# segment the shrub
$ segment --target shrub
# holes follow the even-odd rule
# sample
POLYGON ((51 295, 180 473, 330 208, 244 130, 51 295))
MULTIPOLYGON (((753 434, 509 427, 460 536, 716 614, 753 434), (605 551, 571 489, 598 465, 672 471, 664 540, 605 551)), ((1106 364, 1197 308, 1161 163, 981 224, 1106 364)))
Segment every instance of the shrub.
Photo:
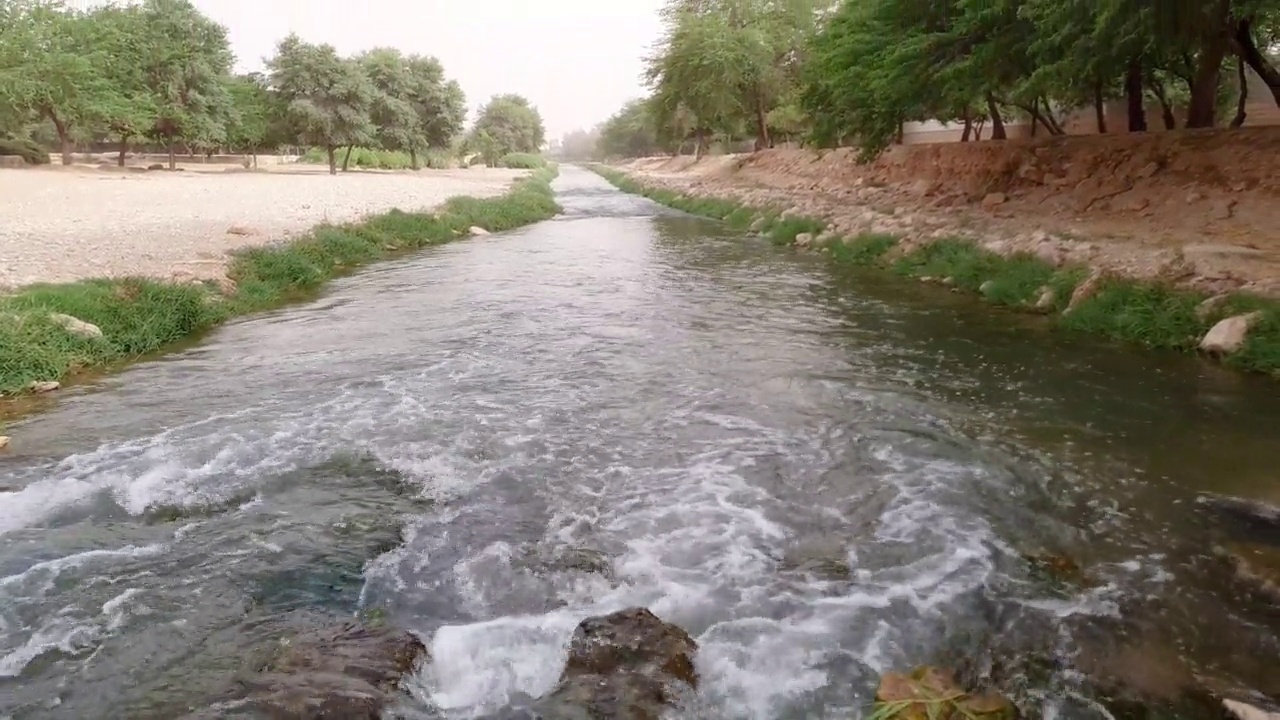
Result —
POLYGON ((539 169, 546 166, 546 160, 540 155, 528 153, 509 153, 501 158, 498 163, 498 167, 517 169, 539 169))
MULTIPOLYGON (((361 147, 351 148, 351 154, 347 164, 347 168, 394 170, 412 169, 412 162, 409 154, 403 152, 361 147)), ((300 158, 300 162, 311 164, 328 164, 327 154, 324 148, 311 148, 300 158)), ((336 154, 339 167, 341 168, 347 152, 345 148, 340 148, 336 154)), ((419 157, 420 163, 426 159, 419 157)))
POLYGON ((0 139, 0 156, 20 156, 29 164, 38 165, 51 163, 49 153, 37 143, 28 139, 0 139))

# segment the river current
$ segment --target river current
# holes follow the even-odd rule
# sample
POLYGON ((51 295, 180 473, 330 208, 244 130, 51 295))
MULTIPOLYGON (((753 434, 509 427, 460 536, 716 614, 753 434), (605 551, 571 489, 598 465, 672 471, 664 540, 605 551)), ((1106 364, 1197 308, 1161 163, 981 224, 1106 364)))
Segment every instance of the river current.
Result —
POLYGON ((1239 375, 1205 363, 1056 333, 1039 319, 999 312, 939 287, 839 268, 616 191, 587 171, 567 167, 555 184, 563 215, 523 230, 430 249, 339 279, 318 299, 222 327, 200 344, 67 393, 51 410, 10 427, 16 449, 0 459, 0 718, 175 718, 224 689, 247 652, 269 641, 280 619, 301 611, 377 617, 420 634, 432 657, 407 683, 406 717, 480 719, 546 691, 556 682, 570 633, 581 618, 638 604, 687 629, 699 643, 700 692, 683 717, 766 720, 865 716, 880 672, 936 662, 988 677, 1041 717, 1106 717, 1097 688, 1173 700, 1188 683, 1279 694, 1280 613, 1235 580, 1214 549, 1233 540, 1196 500, 1205 491, 1280 501, 1280 395, 1273 381, 1239 375))

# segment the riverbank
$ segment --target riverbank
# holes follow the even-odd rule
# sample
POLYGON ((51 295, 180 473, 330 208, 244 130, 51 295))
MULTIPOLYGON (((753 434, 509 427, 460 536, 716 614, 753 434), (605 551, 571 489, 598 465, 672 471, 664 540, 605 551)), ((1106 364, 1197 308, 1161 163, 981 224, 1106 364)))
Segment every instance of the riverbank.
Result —
POLYGON ((346 224, 321 226, 286 243, 235 250, 224 276, 210 281, 191 275, 159 280, 136 277, 89 279, 71 283, 34 285, 0 299, 0 392, 5 398, 56 389, 60 383, 79 374, 107 369, 195 336, 235 316, 267 309, 313 292, 331 278, 377 260, 399 253, 464 237, 474 233, 504 231, 554 216, 559 210, 549 186, 556 170, 547 168, 518 181, 503 195, 488 198, 454 197, 435 209, 418 212, 389 211, 346 224))
POLYGON ((394 172, 358 171, 331 178, 325 168, 265 161, 257 172, 223 164, 181 164, 181 172, 149 171, 144 167, 84 166, 0 170, 0 203, 5 217, 0 225, 0 292, 40 283, 63 283, 102 277, 147 277, 166 281, 174 275, 214 280, 224 275, 230 252, 244 247, 270 245, 303 235, 321 223, 348 223, 396 208, 432 208, 455 196, 490 197, 500 195, 527 172, 514 170, 467 169, 394 172))
MULTIPOLYGON (((957 291, 975 294, 993 304, 1048 315, 1064 330, 1099 334, 1153 348, 1206 353, 1238 369, 1280 376, 1280 301, 1272 290, 1280 287, 1280 275, 1260 258, 1246 264, 1249 273, 1200 271, 1184 252, 1127 243, 1120 239, 1086 240, 1043 232, 1014 235, 994 222, 974 223, 973 213, 956 210, 921 214, 883 181, 852 181, 838 189, 805 175, 772 185, 743 170, 753 162, 770 163, 770 158, 719 158, 696 163, 690 159, 649 159, 596 170, 621 189, 646 196, 668 206, 725 221, 738 229, 766 234, 777 243, 829 254, 835 262, 883 268, 905 277, 948 285, 957 291)), ((800 151, 770 151, 773 163, 792 168, 800 151)), ((1010 200, 988 194, 978 204, 987 209, 1010 200)), ((824 161, 817 153, 803 153, 815 164, 824 161)), ((1271 187, 1254 186, 1255 192, 1270 193, 1271 187)))

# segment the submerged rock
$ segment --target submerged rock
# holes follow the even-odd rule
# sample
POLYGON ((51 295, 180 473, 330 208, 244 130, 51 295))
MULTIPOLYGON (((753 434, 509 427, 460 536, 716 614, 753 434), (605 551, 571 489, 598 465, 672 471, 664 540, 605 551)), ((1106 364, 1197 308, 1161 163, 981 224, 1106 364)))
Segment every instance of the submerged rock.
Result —
POLYGON ((537 716, 551 720, 602 720, 606 719, 657 720, 676 699, 682 687, 696 688, 698 678, 693 662, 697 644, 683 629, 665 622, 645 608, 630 608, 606 616, 589 618, 581 622, 573 634, 566 663, 557 686, 536 704, 537 716))
POLYGON ((1232 535, 1253 541, 1276 545, 1280 545, 1280 507, 1260 501, 1222 495, 1206 494, 1199 497, 1197 501, 1202 506, 1219 515, 1224 520, 1232 535))
POLYGON ((1236 577, 1270 599, 1273 603, 1280 603, 1280 549, 1263 545, 1244 543, 1232 543, 1219 548, 1215 548, 1216 552, 1228 562, 1234 570, 1236 577))
POLYGON ((950 671, 930 666, 921 666, 909 674, 890 672, 883 675, 876 696, 876 716, 888 720, 1013 720, 1016 716, 1016 710, 1010 701, 999 694, 989 692, 973 694, 966 692, 958 683, 950 671))
MULTIPOLYGON (((385 707, 394 701, 401 678, 412 671, 427 649, 413 634, 388 628, 375 628, 350 621, 340 625, 303 631, 280 643, 269 656, 259 663, 250 676, 240 680, 240 686, 223 705, 246 708, 276 720, 318 720, 332 718, 347 720, 377 720, 385 707)), ((190 719, 223 716, 195 714, 190 719)))

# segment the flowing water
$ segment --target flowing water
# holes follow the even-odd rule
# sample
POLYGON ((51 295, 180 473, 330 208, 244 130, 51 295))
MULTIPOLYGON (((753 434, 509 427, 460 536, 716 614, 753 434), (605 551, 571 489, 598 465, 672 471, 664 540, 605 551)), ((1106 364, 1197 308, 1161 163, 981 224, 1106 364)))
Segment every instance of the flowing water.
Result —
POLYGON ((433 657, 408 683, 413 717, 482 718, 551 688, 574 625, 585 616, 643 604, 699 640, 700 693, 684 718, 852 718, 864 715, 880 671, 946 661, 995 680, 1030 712, 1048 717, 1102 717, 1098 677, 1140 693, 1174 696, 1191 672, 1225 687, 1279 693, 1280 618, 1212 555, 1226 536, 1194 500, 1203 490, 1280 500, 1280 394, 1273 383, 1180 358, 1056 335, 1037 319, 999 313, 939 288, 844 270, 616 192, 590 173, 568 168, 556 183, 564 215, 521 231, 433 249, 337 281, 322 299, 224 327, 198 347, 135 367, 9 429, 18 447, 0 462, 0 718, 173 718, 208 701, 294 611, 374 614, 422 635, 433 657), (1027 556, 1072 558, 1079 575, 1045 572, 1027 556))

